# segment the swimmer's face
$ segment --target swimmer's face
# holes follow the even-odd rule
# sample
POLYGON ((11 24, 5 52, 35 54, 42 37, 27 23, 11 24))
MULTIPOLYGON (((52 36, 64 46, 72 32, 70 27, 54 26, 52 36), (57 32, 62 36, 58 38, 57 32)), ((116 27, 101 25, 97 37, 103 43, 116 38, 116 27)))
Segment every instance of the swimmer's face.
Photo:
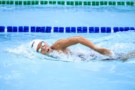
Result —
POLYGON ((37 47, 37 52, 44 54, 44 55, 50 53, 52 50, 46 42, 43 41, 39 43, 37 47))

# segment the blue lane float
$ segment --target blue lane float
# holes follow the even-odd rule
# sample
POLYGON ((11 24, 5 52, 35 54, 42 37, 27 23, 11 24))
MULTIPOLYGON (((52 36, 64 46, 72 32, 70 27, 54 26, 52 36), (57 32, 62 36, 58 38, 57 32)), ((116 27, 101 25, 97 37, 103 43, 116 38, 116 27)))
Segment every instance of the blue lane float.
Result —
POLYGON ((18 32, 17 29, 19 29, 15 26, 8 26, 7 28, 7 32, 18 32))
POLYGON ((101 27, 101 33, 111 33, 111 27, 101 27))
POLYGON ((54 33, 64 33, 64 27, 54 27, 53 30, 54 33))
POLYGON ((65 32, 68 33, 76 33, 76 27, 65 27, 65 32))
POLYGON ((110 33, 115 32, 113 33, 127 31, 132 30, 130 31, 135 31, 135 27, 93 27, 95 26, 91 27, 81 26, 76 27, 70 26, 72 27, 61 27, 57 26, 53 27, 49 26, 10 26, 4 27, 6 26, 0 26, 0 32, 23 32, 27 33, 25 32, 38 33, 110 33))
POLYGON ((5 32, 5 27, 4 26, 0 26, 0 32, 5 32))
POLYGON ((77 33, 87 33, 87 27, 77 27, 77 33))
POLYGON ((28 26, 24 26, 23 28, 23 26, 19 26, 18 30, 20 30, 17 32, 29 32, 29 27, 28 26))
POLYGON ((29 32, 35 33, 39 32, 44 33, 51 33, 51 31, 52 27, 50 26, 45 27, 43 26, 44 27, 36 26, 31 26, 29 32))
POLYGON ((115 27, 113 28, 114 32, 120 32, 124 31, 135 30, 135 27, 115 27))
POLYGON ((99 33, 99 27, 89 27, 89 33, 99 33))

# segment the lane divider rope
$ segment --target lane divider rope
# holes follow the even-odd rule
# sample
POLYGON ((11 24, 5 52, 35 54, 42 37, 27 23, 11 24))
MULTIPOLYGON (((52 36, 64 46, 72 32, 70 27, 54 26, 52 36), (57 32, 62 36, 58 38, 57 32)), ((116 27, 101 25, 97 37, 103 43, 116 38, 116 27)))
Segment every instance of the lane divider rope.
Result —
POLYGON ((17 0, 19 1, 8 0, 10 1, 0 0, 0 5, 59 5, 74 6, 135 6, 135 2, 133 1, 63 1, 61 0, 57 1, 51 0, 53 1, 41 0, 37 0, 29 1, 27 0, 23 1, 17 0))
POLYGON ((13 33, 18 32, 22 33, 21 32, 29 33, 27 32, 36 33, 111 33, 120 32, 127 31, 132 30, 130 31, 135 31, 135 27, 93 27, 81 26, 75 27, 73 26, 69 27, 65 27, 53 26, 55 27, 47 26, 10 26, 4 27, 6 26, 0 26, 0 33, 9 32, 13 32, 13 33))

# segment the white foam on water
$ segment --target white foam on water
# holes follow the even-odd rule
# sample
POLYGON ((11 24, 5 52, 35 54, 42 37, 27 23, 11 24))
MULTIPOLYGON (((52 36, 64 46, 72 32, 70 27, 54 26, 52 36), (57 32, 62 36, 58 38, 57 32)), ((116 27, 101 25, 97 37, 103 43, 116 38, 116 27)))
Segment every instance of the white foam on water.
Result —
POLYGON ((29 43, 25 44, 24 44, 17 46, 19 47, 13 48, 7 48, 6 51, 11 54, 13 54, 17 56, 21 56, 31 59, 36 58, 36 52, 35 54, 29 46, 29 43))

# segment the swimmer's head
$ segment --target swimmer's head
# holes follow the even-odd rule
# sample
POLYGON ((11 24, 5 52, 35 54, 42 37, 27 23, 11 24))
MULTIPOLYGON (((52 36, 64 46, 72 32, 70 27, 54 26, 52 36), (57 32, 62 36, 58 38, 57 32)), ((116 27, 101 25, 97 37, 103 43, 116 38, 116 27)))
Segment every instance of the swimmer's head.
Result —
POLYGON ((38 44, 43 41, 39 39, 35 39, 37 40, 34 40, 31 42, 30 43, 31 48, 35 51, 37 51, 38 44))
POLYGON ((42 40, 38 39, 34 40, 31 42, 31 48, 35 50, 34 51, 44 54, 47 54, 52 51, 50 47, 49 47, 47 43, 42 40))

